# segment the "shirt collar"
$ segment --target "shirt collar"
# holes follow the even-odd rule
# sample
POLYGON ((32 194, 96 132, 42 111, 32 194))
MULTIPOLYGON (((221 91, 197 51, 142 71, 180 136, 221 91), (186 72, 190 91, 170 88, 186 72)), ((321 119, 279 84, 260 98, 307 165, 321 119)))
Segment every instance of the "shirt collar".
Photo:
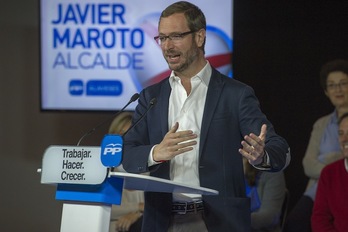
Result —
POLYGON ((337 112, 335 109, 331 116, 330 121, 330 123, 335 124, 339 125, 338 124, 338 119, 337 112))
MULTIPOLYGON (((212 68, 208 60, 205 66, 204 66, 202 70, 201 70, 195 75, 191 78, 195 78, 196 77, 202 80, 203 83, 207 86, 208 86, 211 76, 212 72, 212 68)), ((171 71, 171 73, 169 79, 170 86, 172 87, 173 82, 180 79, 179 78, 179 77, 175 75, 174 71, 171 71)))
POLYGON ((345 168, 348 173, 348 158, 346 158, 344 159, 345 167, 345 168))

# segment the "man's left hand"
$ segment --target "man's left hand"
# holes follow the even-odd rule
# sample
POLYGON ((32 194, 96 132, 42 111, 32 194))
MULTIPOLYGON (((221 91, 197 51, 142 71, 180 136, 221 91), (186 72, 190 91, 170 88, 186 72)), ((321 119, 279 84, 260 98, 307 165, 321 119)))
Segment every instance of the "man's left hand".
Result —
POLYGON ((242 146, 242 147, 239 151, 249 162, 252 165, 258 165, 262 163, 264 154, 265 154, 264 147, 265 149, 265 140, 267 132, 267 125, 263 124, 261 128, 261 131, 259 136, 255 135, 256 134, 251 133, 248 135, 244 136, 244 140, 241 142, 242 146))

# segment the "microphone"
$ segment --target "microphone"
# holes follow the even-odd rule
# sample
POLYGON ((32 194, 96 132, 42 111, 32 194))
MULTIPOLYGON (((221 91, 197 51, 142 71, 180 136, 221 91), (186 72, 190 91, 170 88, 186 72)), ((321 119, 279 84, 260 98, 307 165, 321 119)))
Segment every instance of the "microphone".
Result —
POLYGON ((150 109, 157 103, 157 99, 156 98, 152 98, 150 101, 149 105, 147 109, 135 123, 123 134, 123 137, 132 129, 145 117, 150 109))
POLYGON ((105 135, 102 141, 101 146, 101 160, 102 164, 106 167, 111 168, 111 171, 113 171, 115 166, 116 167, 120 165, 122 161, 123 151, 123 137, 142 120, 151 108, 155 105, 157 101, 156 98, 151 99, 151 100, 147 109, 140 117, 123 135, 124 136, 119 135, 109 134, 105 135))
POLYGON ((90 135, 95 132, 96 129, 103 125, 107 122, 108 122, 117 116, 121 113, 132 103, 138 99, 140 95, 137 93, 135 93, 130 99, 126 105, 119 111, 111 116, 111 117, 106 119, 89 131, 84 134, 79 140, 77 144, 77 146, 79 146, 82 140, 86 137, 90 135))

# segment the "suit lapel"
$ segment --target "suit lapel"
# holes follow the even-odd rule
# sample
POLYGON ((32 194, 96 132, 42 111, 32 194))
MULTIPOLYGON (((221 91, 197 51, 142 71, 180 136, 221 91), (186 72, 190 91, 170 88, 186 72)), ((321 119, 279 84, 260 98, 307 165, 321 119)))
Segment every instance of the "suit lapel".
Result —
POLYGON ((168 80, 164 82, 161 88, 161 93, 158 95, 162 97, 161 98, 157 100, 159 100, 161 112, 159 113, 161 114, 160 119, 161 128, 163 137, 165 136, 168 131, 168 115, 169 99, 171 91, 171 88, 169 82, 169 78, 168 80))
MULTIPOLYGON (((211 79, 209 83, 206 100, 204 110, 202 121, 201 130, 201 138, 199 152, 200 157, 202 153, 203 144, 206 142, 208 130, 212 119, 221 94, 224 83, 221 78, 221 74, 217 70, 213 69, 211 79)), ((162 136, 164 137, 169 130, 168 125, 168 115, 169 99, 171 91, 171 88, 168 80, 163 83, 161 88, 160 99, 158 99, 160 107, 160 115, 161 113, 160 120, 161 118, 160 125, 161 123, 162 136)))
POLYGON ((214 69, 213 70, 211 78, 211 79, 209 83, 204 111, 202 120, 201 131, 201 135, 199 153, 199 157, 201 157, 202 153, 203 145, 206 141, 209 128, 212 119, 221 94, 224 83, 221 78, 221 74, 214 69))

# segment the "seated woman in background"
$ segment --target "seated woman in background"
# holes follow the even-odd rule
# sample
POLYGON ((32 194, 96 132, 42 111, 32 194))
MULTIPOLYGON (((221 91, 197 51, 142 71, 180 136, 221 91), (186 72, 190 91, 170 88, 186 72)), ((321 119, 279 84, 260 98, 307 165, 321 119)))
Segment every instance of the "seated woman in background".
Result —
POLYGON ((262 172, 250 165, 246 159, 243 159, 245 179, 246 179, 246 188, 247 196, 251 198, 251 227, 253 232, 281 232, 280 223, 280 219, 283 202, 285 197, 286 187, 285 180, 283 172, 278 172, 274 173, 268 172, 262 172))
MULTIPOLYGON (((142 213, 144 209, 144 195, 143 191, 130 190, 124 189, 122 195, 122 200, 120 205, 112 205, 111 220, 109 230, 109 232, 121 232, 125 231, 132 232, 140 232, 142 223, 142 213)), ((132 117, 133 114, 130 112, 121 112, 113 121, 110 126, 109 130, 109 134, 114 134, 123 135, 128 129, 131 125, 132 117)), ((115 169, 115 171, 122 172, 126 172, 121 165, 115 169)))
POLYGON ((331 113, 318 119, 314 124, 303 161, 304 172, 309 179, 306 189, 304 193, 289 214, 284 228, 284 232, 311 232, 311 218, 314 201, 316 194, 318 179, 322 170, 325 166, 342 158, 340 146, 338 140, 338 118, 348 111, 348 61, 344 60, 333 60, 322 66, 320 73, 320 83, 326 95, 334 107, 334 111, 331 113))
POLYGON ((344 114, 340 119, 338 132, 339 136, 339 140, 342 152, 341 159, 326 166, 322 171, 319 179, 316 197, 314 204, 313 213, 311 219, 313 232, 348 232, 348 202, 347 198, 348 194, 348 114, 344 114))

